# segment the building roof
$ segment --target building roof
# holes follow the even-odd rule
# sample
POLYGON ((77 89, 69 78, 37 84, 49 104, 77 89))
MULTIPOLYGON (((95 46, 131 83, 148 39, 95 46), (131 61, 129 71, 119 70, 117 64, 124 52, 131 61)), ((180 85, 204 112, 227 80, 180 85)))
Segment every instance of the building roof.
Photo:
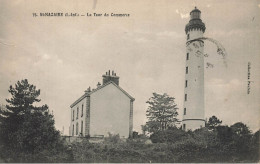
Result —
POLYGON ((115 86, 120 90, 133 101, 136 100, 124 90, 119 86, 117 85, 112 81, 111 81, 107 83, 98 87, 99 88, 93 89, 93 90, 89 92, 85 92, 85 94, 83 95, 73 103, 69 106, 72 108, 73 107, 83 99, 86 97, 90 96, 93 92, 94 93, 99 90, 109 85, 110 84, 114 85, 115 86))

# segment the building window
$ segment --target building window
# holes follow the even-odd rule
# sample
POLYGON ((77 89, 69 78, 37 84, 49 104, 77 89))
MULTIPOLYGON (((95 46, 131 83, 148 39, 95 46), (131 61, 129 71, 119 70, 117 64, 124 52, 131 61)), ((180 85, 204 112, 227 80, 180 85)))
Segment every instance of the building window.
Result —
POLYGON ((81 121, 81 135, 83 135, 83 121, 81 121))
POLYGON ((186 74, 188 74, 188 67, 186 67, 186 74))
POLYGON ((78 119, 79 112, 79 108, 77 106, 77 115, 76 119, 78 119))
POLYGON ((81 117, 83 117, 83 111, 84 105, 82 103, 82 106, 81 117))
POLYGON ((74 111, 73 109, 72 120, 73 122, 74 120, 74 111))
POLYGON ((76 135, 78 135, 78 121, 76 124, 76 135))
POLYGON ((190 34, 187 34, 187 40, 191 39, 190 38, 190 34))
POLYGON ((184 115, 186 115, 186 108, 184 108, 184 115))
POLYGON ((74 126, 73 124, 72 132, 72 136, 74 136, 74 126))
POLYGON ((186 124, 183 124, 183 130, 186 130, 186 124))
POLYGON ((185 84, 185 89, 188 85, 188 81, 186 79, 185 84))
POLYGON ((186 60, 189 60, 189 53, 187 53, 186 60))
POLYGON ((187 94, 185 94, 185 101, 187 101, 187 94))

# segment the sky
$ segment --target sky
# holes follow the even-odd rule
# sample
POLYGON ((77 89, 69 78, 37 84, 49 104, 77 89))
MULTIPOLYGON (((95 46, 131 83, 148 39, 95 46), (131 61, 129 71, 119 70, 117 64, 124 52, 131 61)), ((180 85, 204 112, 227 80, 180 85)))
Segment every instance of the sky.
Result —
POLYGON ((153 92, 162 94, 166 93, 174 98, 179 110, 178 118, 182 119, 184 95, 184 87, 186 48, 186 35, 184 29, 189 20, 189 13, 196 5, 201 11, 201 18, 207 27, 204 36, 215 39, 225 48, 227 55, 224 65, 224 59, 218 54, 216 45, 208 41, 205 41, 204 53, 208 54, 204 61, 213 64, 212 68, 205 68, 205 117, 217 116, 227 126, 241 121, 249 126, 251 130, 255 131, 259 129, 260 71, 260 1, 250 0, 185 0, 181 1, 173 0, 145 0, 141 1, 137 0, 76 0, 70 1, 54 0, 18 0, 14 1, 0 0, 0 104, 6 104, 5 98, 10 98, 8 87, 15 84, 19 80, 26 79, 41 90, 41 102, 35 105, 47 104, 54 115, 56 128, 62 132, 64 126, 64 134, 68 134, 70 121, 70 105, 83 94, 88 87, 95 88, 98 82, 102 82, 102 75, 109 70, 114 70, 120 78, 120 86, 135 98, 134 107, 134 130, 141 132, 141 127, 146 121, 147 100, 151 97, 153 92), (33 13, 40 13, 55 12, 84 14, 89 13, 109 13, 130 14, 130 17, 80 17, 33 17, 33 13), (250 94, 247 93, 248 85, 248 65, 249 61, 251 65, 250 74, 250 94))

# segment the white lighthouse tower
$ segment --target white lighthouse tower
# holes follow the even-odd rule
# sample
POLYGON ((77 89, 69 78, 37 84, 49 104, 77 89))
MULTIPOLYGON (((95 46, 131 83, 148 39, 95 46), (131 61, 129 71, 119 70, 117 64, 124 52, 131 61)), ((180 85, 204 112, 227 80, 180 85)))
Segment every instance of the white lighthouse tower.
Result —
POLYGON ((203 53, 204 47, 204 42, 199 38, 203 37, 203 32, 204 34, 206 28, 205 25, 200 18, 201 11, 196 8, 190 12, 190 22, 186 25, 185 30, 187 36, 186 49, 186 60, 185 77, 184 100, 184 110, 183 115, 182 126, 184 130, 194 130, 205 126, 204 111, 204 57, 203 53))

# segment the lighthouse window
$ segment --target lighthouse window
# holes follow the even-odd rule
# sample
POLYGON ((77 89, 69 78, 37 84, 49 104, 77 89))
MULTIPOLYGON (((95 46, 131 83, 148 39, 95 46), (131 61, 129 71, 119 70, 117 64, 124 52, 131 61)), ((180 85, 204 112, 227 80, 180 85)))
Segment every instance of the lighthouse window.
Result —
POLYGON ((186 67, 186 74, 188 74, 188 67, 186 67))
POLYGON ((185 101, 187 101, 187 94, 185 94, 185 101))
POLYGON ((184 115, 186 115, 186 108, 184 108, 184 115))
POLYGON ((183 124, 183 130, 186 130, 186 124, 183 124))
POLYGON ((73 109, 73 114, 72 121, 74 121, 74 111, 73 109))
POLYGON ((189 53, 187 53, 186 60, 189 60, 189 53))
POLYGON ((187 79, 185 82, 185 89, 187 87, 188 83, 187 79))

